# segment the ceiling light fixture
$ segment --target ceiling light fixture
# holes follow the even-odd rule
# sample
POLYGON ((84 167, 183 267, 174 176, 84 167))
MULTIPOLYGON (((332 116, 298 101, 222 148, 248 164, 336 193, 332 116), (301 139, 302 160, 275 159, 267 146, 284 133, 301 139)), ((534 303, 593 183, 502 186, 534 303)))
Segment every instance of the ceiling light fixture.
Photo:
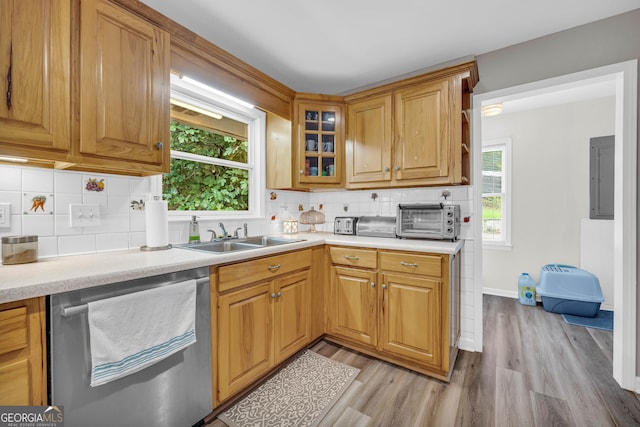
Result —
POLYGON ((192 105, 172 98, 170 101, 171 104, 187 109, 216 119, 222 119, 223 116, 217 113, 198 107, 192 105))
POLYGON ((27 159, 14 157, 0 156, 0 161, 4 161, 18 163, 27 163, 28 160, 27 159))
POLYGON ((484 117, 488 117, 495 116, 501 114, 503 110, 503 106, 502 103, 494 103, 496 104, 492 104, 486 105, 481 107, 482 115, 484 117))

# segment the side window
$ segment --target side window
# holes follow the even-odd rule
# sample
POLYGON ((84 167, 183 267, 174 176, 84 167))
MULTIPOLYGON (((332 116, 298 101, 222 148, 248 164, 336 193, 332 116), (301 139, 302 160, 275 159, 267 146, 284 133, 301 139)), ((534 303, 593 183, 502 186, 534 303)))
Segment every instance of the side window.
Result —
POLYGON ((484 245, 510 247, 510 220, 511 142, 510 138, 503 140, 483 142, 482 157, 482 234, 484 245))

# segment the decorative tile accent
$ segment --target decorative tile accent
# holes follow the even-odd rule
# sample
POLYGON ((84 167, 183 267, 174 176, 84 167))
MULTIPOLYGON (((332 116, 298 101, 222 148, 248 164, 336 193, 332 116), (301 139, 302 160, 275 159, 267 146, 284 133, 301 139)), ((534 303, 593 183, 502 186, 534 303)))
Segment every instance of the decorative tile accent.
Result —
POLYGON ((104 178, 86 178, 84 181, 84 191, 93 192, 103 192, 106 188, 106 183, 104 178))
POLYGON ((133 213, 139 213, 144 211, 145 207, 145 202, 142 198, 138 200, 131 200, 130 203, 130 208, 133 213))
POLYGON ((47 193, 23 193, 22 213, 25 215, 52 215, 54 211, 54 195, 47 193))

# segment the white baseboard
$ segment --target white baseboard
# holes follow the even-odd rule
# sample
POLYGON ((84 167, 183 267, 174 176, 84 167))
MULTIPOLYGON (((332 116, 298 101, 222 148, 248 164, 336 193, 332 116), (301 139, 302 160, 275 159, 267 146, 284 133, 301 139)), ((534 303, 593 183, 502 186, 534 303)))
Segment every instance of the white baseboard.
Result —
POLYGON ((458 349, 471 352, 475 352, 475 341, 471 339, 464 338, 460 338, 458 344, 458 349))
POLYGON ((502 289, 492 288, 483 287, 482 290, 483 294, 485 294, 504 297, 517 299, 518 297, 518 291, 516 290, 506 290, 502 289))

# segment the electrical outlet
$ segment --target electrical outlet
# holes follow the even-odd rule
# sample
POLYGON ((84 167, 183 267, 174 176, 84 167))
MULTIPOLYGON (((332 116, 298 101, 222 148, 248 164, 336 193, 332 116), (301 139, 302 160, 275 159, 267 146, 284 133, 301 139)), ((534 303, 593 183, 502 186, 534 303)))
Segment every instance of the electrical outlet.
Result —
POLYGON ((0 228, 9 228, 11 224, 10 225, 11 219, 11 204, 9 203, 0 203, 0 228))
POLYGON ((97 226, 101 224, 100 206, 96 204, 69 204, 70 220, 70 227, 78 227, 97 226))

